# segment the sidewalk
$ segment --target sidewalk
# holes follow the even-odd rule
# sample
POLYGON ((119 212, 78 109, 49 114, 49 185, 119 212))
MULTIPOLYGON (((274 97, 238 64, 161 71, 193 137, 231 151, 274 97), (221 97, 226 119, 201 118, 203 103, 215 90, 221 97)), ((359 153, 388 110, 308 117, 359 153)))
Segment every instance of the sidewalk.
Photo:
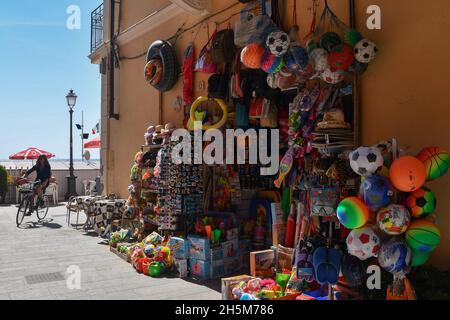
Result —
MULTIPOLYGON (((69 227, 65 221, 66 210, 64 206, 50 208, 45 224, 36 224, 37 216, 26 217, 20 229, 16 227, 15 218, 17 208, 13 206, 0 206, 0 300, 23 299, 115 299, 123 300, 130 299, 220 299, 220 285, 218 281, 199 283, 191 280, 172 277, 151 278, 138 273, 127 263, 109 251, 109 246, 101 239, 92 234, 69 227), (81 290, 71 290, 66 287, 67 267, 75 265, 81 268, 81 290)), ((80 213, 80 223, 85 221, 80 213)), ((76 223, 73 215, 71 222, 76 223)))

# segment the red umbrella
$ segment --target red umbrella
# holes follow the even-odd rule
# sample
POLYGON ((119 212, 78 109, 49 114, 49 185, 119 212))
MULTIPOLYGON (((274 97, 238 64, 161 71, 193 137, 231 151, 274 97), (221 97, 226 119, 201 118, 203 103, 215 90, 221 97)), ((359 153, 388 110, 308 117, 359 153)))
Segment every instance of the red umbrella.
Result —
POLYGON ((51 158, 55 157, 55 155, 49 152, 36 148, 31 147, 25 150, 19 152, 10 156, 9 155, 9 159, 14 160, 36 160, 40 155, 44 155, 48 157, 46 158, 51 158))
POLYGON ((89 148, 93 149, 96 148, 100 148, 101 144, 101 142, 100 137, 93 139, 89 141, 84 144, 84 148, 89 149, 89 148))

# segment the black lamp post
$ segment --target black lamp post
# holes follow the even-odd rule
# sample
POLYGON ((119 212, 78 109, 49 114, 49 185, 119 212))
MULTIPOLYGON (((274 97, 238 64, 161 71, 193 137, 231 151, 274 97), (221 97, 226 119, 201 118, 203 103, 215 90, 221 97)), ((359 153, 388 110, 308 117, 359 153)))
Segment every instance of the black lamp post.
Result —
POLYGON ((68 187, 67 192, 65 198, 68 199, 72 196, 76 196, 76 178, 78 178, 74 175, 73 160, 73 113, 73 109, 76 103, 77 95, 71 89, 66 97, 67 101, 67 105, 69 106, 70 122, 70 156, 69 175, 65 178, 67 178, 68 187))

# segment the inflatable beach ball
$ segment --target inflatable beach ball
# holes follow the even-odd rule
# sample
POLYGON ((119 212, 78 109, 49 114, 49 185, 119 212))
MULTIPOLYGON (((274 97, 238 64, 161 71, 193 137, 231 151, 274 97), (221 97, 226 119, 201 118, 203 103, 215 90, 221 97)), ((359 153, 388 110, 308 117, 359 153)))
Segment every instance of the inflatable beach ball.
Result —
POLYGON ((366 260, 372 257, 376 257, 381 247, 380 239, 374 231, 372 226, 368 225, 367 226, 357 229, 352 230, 348 236, 346 240, 347 247, 348 253, 356 257, 361 260, 366 260))
POLYGON ((329 65, 328 61, 329 55, 327 51, 325 49, 321 48, 317 48, 317 49, 312 50, 310 54, 310 60, 312 61, 315 71, 321 73, 327 69, 329 69, 329 65))
POLYGON ((340 202, 337 208, 337 216, 340 222, 344 226, 349 229, 356 229, 361 227, 365 225, 369 217, 369 211, 367 207, 364 202, 360 199, 356 197, 348 197, 340 202))
POLYGON ((349 157, 350 161, 350 165, 354 172, 362 176, 368 176, 376 172, 379 168, 383 166, 384 160, 382 154, 378 148, 370 147, 359 147, 359 148, 350 153, 349 157))
POLYGON ((420 188, 425 182, 426 178, 425 165, 418 159, 414 157, 410 156, 404 156, 395 160, 392 164, 389 171, 390 179, 395 188, 401 191, 406 192, 412 192, 420 188))
POLYGON ((380 266, 388 272, 395 274, 406 272, 411 263, 412 257, 411 251, 406 244, 402 241, 401 241, 394 238, 382 245, 378 255, 378 259, 380 266))
POLYGON ((445 150, 438 147, 427 147, 420 151, 417 157, 425 166, 427 178, 427 180, 434 180, 446 174, 449 168, 450 164, 450 159, 449 154, 445 150))
POLYGON ((330 84, 337 84, 343 81, 344 79, 344 72, 343 70, 339 70, 334 72, 327 68, 320 74, 320 78, 324 81, 330 84))
POLYGON ((418 218, 423 218, 428 216, 434 212, 436 207, 436 197, 432 191, 425 187, 422 187, 417 190, 413 192, 406 198, 405 203, 409 209, 413 217, 418 218))
POLYGON ((354 50, 355 59, 360 62, 363 63, 368 63, 372 61, 376 56, 378 52, 378 49, 375 43, 367 39, 362 39, 355 45, 354 50))
POLYGON ((437 226, 433 223, 426 220, 421 219, 412 222, 409 227, 405 234, 407 245, 414 251, 418 251, 431 252, 439 245, 441 236, 440 231, 437 226))
POLYGON ((379 210, 377 214, 377 223, 380 229, 384 232, 390 235, 399 235, 405 232, 408 228, 411 222, 410 214, 406 207, 400 205, 392 204, 388 206, 379 210))
POLYGON ((359 195, 361 199, 365 202, 369 209, 375 212, 382 207, 388 205, 391 201, 393 194, 393 189, 392 185, 389 180, 385 177, 380 175, 375 174, 364 179, 360 186, 359 195))
POLYGON ((284 65, 284 60, 282 56, 277 56, 273 55, 270 51, 266 50, 262 57, 260 65, 260 68, 267 73, 270 74, 276 73, 280 71, 284 65))

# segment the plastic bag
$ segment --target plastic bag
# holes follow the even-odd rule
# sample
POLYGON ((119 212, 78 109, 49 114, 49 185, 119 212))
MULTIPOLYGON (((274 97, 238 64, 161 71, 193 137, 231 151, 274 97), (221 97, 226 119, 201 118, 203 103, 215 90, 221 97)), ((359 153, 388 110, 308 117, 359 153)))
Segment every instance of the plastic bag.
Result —
POLYGON ((214 36, 215 36, 216 32, 215 31, 211 37, 210 37, 208 41, 202 49, 199 55, 199 58, 197 59, 194 71, 206 73, 216 73, 217 69, 217 65, 211 61, 213 60, 212 59, 210 43, 214 36))

